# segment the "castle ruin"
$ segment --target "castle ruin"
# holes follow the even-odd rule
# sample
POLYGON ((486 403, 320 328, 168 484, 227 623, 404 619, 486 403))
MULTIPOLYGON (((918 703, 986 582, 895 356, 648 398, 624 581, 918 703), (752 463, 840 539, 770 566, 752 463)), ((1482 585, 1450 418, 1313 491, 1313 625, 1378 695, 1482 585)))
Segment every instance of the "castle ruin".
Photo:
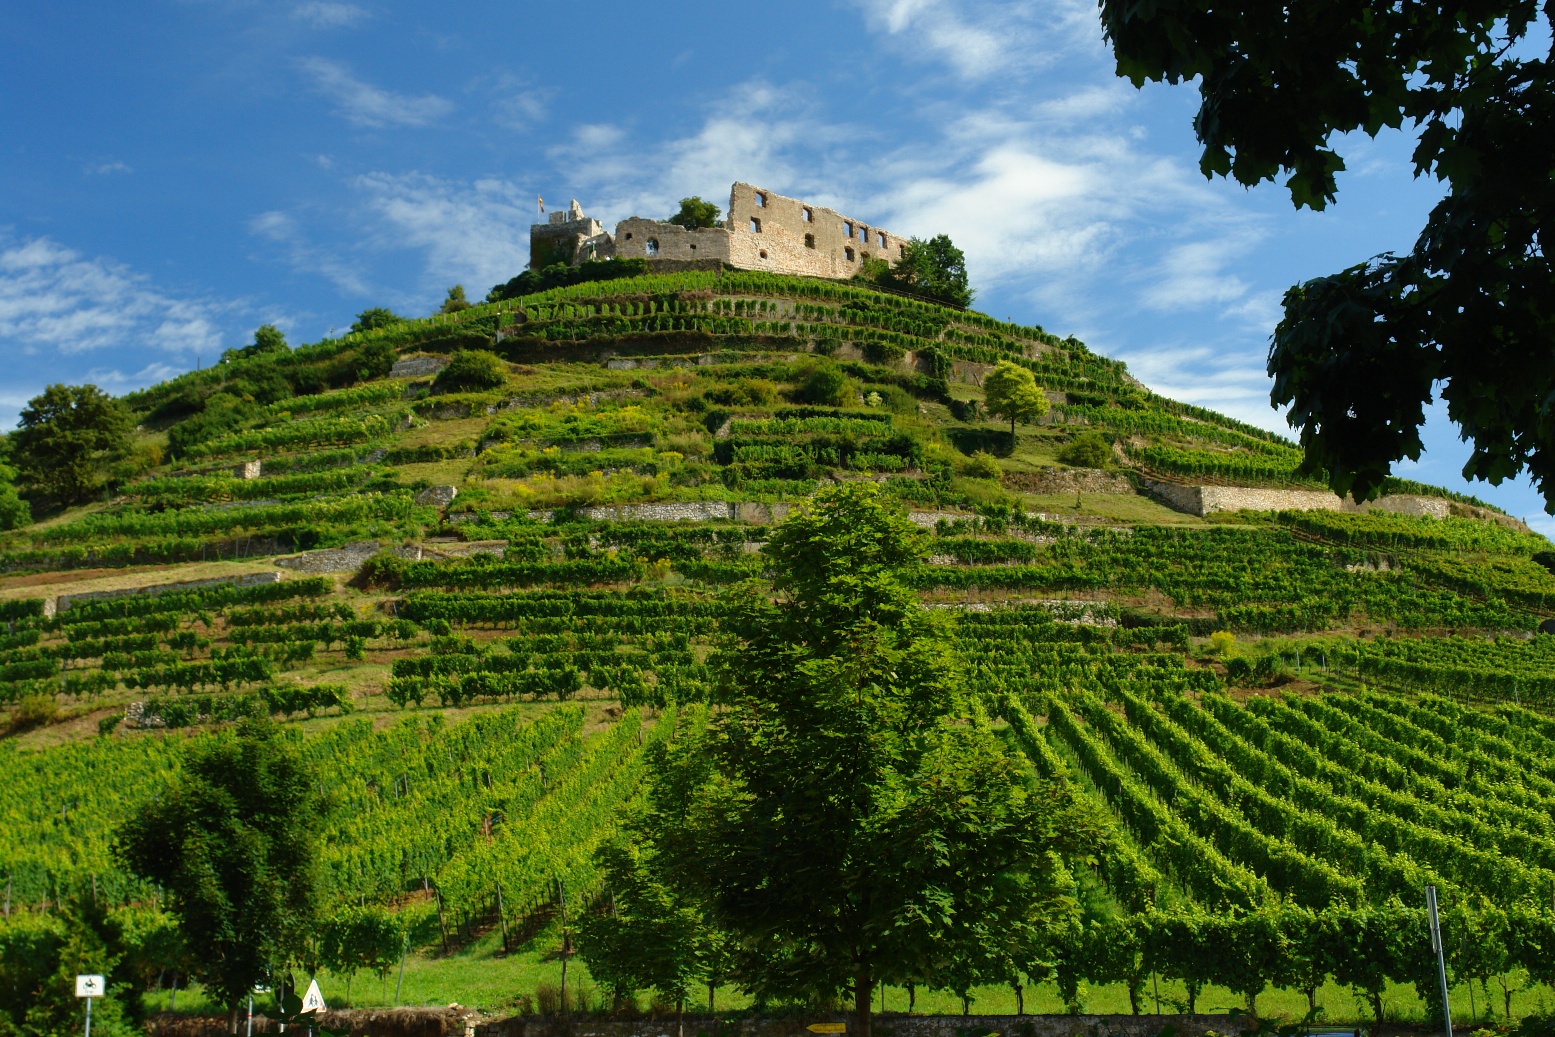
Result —
POLYGON ((674 268, 690 265, 713 267, 725 264, 736 268, 839 279, 851 278, 866 260, 879 259, 893 265, 901 257, 905 239, 871 224, 739 181, 732 186, 727 218, 719 227, 689 229, 663 221, 632 217, 618 222, 614 235, 605 232, 600 221, 586 216, 574 199, 569 210, 550 214, 549 221, 531 226, 531 268, 612 258, 636 258, 674 268))

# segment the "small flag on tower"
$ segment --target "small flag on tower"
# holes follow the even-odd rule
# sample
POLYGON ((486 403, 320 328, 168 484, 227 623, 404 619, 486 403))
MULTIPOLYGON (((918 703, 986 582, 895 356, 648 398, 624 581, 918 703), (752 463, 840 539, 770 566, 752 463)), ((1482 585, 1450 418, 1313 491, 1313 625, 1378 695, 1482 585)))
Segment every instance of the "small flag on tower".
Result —
POLYGON ((543 197, 537 195, 537 199, 539 204, 539 212, 543 215, 545 211, 544 206, 543 197))

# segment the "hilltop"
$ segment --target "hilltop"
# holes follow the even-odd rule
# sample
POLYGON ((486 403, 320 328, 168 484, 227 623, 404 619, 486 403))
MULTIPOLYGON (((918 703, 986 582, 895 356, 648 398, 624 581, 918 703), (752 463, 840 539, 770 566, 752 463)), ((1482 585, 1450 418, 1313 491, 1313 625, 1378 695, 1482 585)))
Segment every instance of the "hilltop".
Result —
POLYGON ((452 997, 431 945, 483 948, 547 932, 550 881, 589 888, 594 850, 637 789, 645 745, 705 719, 706 662, 721 588, 759 574, 768 527, 828 481, 876 480, 932 538, 931 559, 911 576, 923 600, 951 612, 967 665, 1014 750, 1117 821, 1098 886, 1124 916, 1156 907, 1244 910, 1281 896, 1313 909, 1415 896, 1421 878, 1463 894, 1546 896, 1555 874, 1549 742, 1555 636, 1534 633, 1555 614, 1552 545, 1495 510, 1440 489, 1398 481, 1375 508, 1346 507, 1300 470, 1301 452, 1285 438, 1156 394, 1075 339, 852 283, 723 269, 593 280, 296 348, 232 354, 220 364, 132 394, 137 454, 153 462, 115 496, 0 535, 0 689, 11 730, 0 759, 0 814, 16 822, 0 861, 18 904, 40 904, 78 880, 128 900, 140 894, 107 852, 112 826, 176 764, 182 740, 162 734, 264 712, 295 724, 332 795, 326 867, 333 896, 418 912, 428 989, 452 997), (988 412, 985 378, 1003 361, 1030 373, 1048 400, 1047 414, 1016 426, 988 412))

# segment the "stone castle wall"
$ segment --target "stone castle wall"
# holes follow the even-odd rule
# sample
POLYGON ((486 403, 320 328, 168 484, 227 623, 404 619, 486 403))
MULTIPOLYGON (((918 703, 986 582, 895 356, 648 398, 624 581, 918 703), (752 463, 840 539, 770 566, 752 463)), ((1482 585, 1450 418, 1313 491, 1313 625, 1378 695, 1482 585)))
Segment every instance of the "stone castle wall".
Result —
POLYGON ((896 263, 905 240, 892 233, 829 209, 784 196, 741 182, 732 186, 727 225, 730 232, 730 264, 741 268, 842 279, 852 277, 868 257, 896 263))
POLYGON ((614 253, 617 258, 631 258, 685 262, 703 260, 730 262, 730 232, 723 227, 688 229, 674 224, 636 217, 618 222, 614 237, 614 253))
POLYGON ((869 257, 894 263, 899 259, 905 240, 890 232, 831 210, 743 183, 732 186, 727 220, 723 226, 690 230, 664 222, 634 217, 618 222, 613 241, 614 257, 683 262, 720 260, 738 268, 839 279, 852 277, 869 257))

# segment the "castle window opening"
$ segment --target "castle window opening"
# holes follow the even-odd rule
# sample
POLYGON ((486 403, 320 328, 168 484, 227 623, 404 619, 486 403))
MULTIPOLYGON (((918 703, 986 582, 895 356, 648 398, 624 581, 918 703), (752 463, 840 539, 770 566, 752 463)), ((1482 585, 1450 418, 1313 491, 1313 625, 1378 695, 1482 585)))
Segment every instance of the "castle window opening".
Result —
POLYGON ((899 242, 898 247, 899 256, 905 256, 905 248, 904 244, 899 242))
POLYGON ((858 233, 858 240, 867 243, 869 235, 868 227, 860 227, 858 233))
POLYGON ((692 250, 696 250, 697 246, 694 242, 688 247, 692 250))
POLYGON ((855 253, 852 247, 848 247, 844 249, 846 261, 851 263, 855 261, 855 253))
POLYGON ((805 222, 813 222, 814 215, 813 210, 809 207, 803 207, 802 212, 802 220, 805 222))
POLYGON ((657 255, 659 252, 659 243, 657 239, 649 238, 646 244, 646 251, 648 255, 657 255))
POLYGON ((766 250, 759 250, 758 256, 763 260, 767 259, 767 254, 766 250))
POLYGON ((879 247, 883 248, 887 247, 887 235, 883 232, 878 232, 878 243, 879 247))
POLYGON ((815 248, 815 237, 813 233, 804 235, 804 243, 806 248, 813 249, 815 248))
POLYGON ((632 240, 633 236, 632 232, 626 232, 623 240, 632 240))
POLYGON ((767 203, 767 199, 765 194, 761 192, 757 192, 755 195, 755 203, 757 207, 766 207, 767 203))
POLYGON ((854 235, 854 224, 850 221, 845 221, 845 236, 851 239, 854 235))
POLYGON ((759 218, 751 218, 749 228, 751 233, 761 233, 761 223, 759 218))
POLYGON ((870 253, 866 252, 861 253, 861 257, 862 261, 867 262, 871 258, 870 253))

